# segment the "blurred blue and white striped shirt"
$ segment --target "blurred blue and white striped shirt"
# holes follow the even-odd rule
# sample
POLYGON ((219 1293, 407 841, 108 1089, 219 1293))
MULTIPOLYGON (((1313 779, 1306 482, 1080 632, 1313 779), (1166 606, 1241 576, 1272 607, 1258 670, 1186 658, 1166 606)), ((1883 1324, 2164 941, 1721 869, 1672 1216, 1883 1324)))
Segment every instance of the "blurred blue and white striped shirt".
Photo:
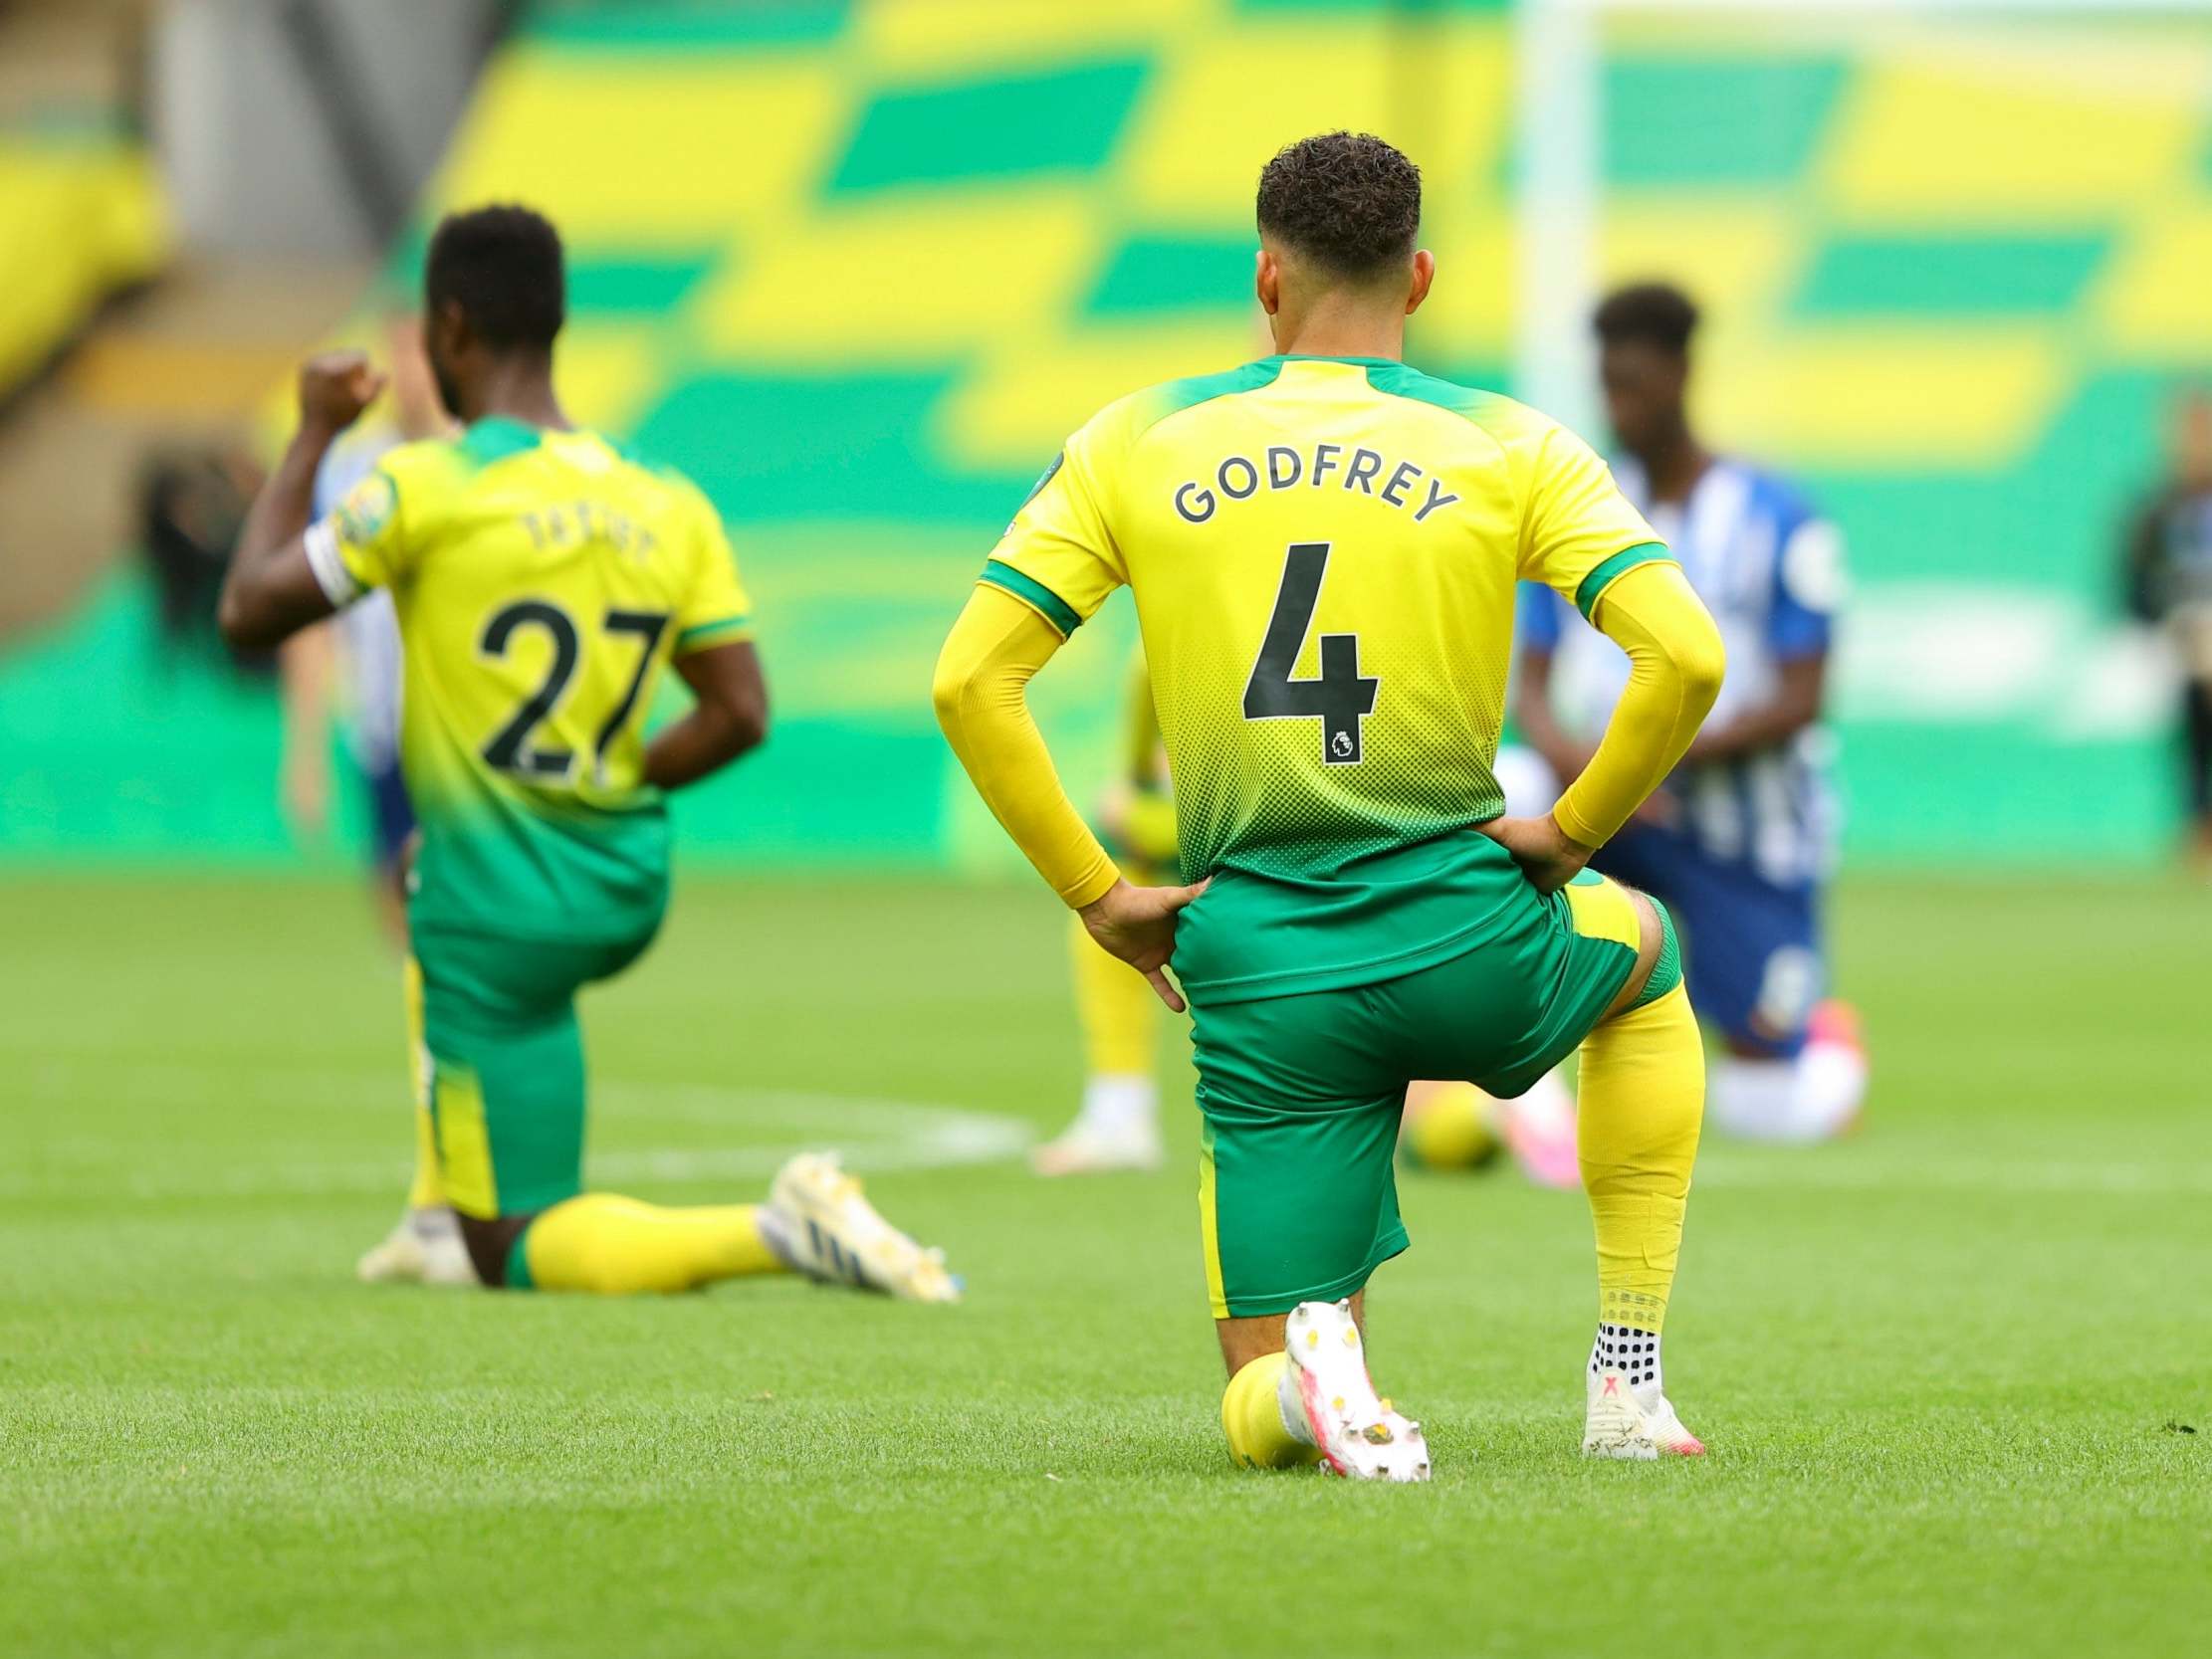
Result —
MULTIPOLYGON (((1665 539, 1719 626, 1727 652, 1727 677, 1706 726, 1718 729, 1774 696, 1784 663, 1828 651, 1846 583, 1841 533, 1787 481, 1737 460, 1721 459, 1707 468, 1683 504, 1653 505, 1642 469, 1627 461, 1616 466, 1616 480, 1665 539)), ((1821 881, 1833 864, 1839 809, 1832 779, 1833 735, 1817 726, 1775 750, 1677 772, 1667 786, 1681 807, 1680 833, 1716 862, 1749 864, 1764 881, 1789 888, 1821 881)), ((1558 717, 1570 733, 1595 741, 1628 679, 1627 657, 1548 588, 1523 586, 1518 627, 1522 647, 1553 651, 1552 698, 1558 717)))

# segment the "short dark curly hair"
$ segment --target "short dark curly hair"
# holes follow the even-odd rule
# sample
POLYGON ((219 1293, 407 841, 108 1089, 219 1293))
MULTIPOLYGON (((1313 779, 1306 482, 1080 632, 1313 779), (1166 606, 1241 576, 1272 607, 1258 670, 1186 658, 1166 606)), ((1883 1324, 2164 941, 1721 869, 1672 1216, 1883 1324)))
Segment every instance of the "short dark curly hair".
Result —
POLYGON ((1256 214, 1258 230, 1346 279, 1360 281, 1381 275, 1412 257, 1419 232, 1422 200, 1421 170, 1402 152, 1379 136, 1338 130, 1301 139, 1281 149, 1263 166, 1257 187, 1256 214))
POLYGON ((1653 281, 1634 284, 1616 290, 1601 303, 1593 315, 1593 328, 1603 344, 1638 342, 1653 344, 1674 356, 1685 357, 1700 315, 1697 306, 1678 288, 1665 282, 1653 281))
POLYGON ((565 289, 562 246, 556 230, 546 217, 524 206, 500 203, 446 216, 435 229, 425 259, 424 293, 427 309, 435 313, 449 301, 458 303, 473 331, 495 349, 550 349, 564 320, 565 289))

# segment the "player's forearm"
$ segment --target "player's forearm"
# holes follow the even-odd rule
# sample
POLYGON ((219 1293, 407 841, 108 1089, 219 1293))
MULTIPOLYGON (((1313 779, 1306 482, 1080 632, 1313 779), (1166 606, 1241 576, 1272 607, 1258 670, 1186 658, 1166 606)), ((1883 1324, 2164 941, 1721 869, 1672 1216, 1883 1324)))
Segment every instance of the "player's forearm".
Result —
POLYGON ((1059 636, 1030 609, 995 588, 983 587, 974 593, 955 626, 938 663, 933 693, 938 719, 957 757, 991 810, 1035 868, 1072 909, 1097 900, 1120 879, 1119 872, 1068 799, 1025 700, 1026 683, 1060 645, 1059 636))
POLYGON ((314 484, 319 466, 339 430, 318 422, 303 422, 252 505, 232 553, 218 605, 218 624, 227 641, 244 649, 274 646, 294 630, 300 620, 286 616, 263 581, 279 552, 308 528, 313 509, 314 484))
POLYGON ((1633 569, 1606 590, 1595 619, 1600 629, 1624 648, 1631 661, 1631 676, 1594 756, 1562 796, 1552 816, 1572 841, 1595 848, 1613 836, 1682 757, 1718 695, 1725 656, 1717 629, 1676 565, 1656 562, 1633 569))
POLYGON ((742 638, 679 655, 672 666, 694 695, 694 709, 656 735, 647 746, 643 762, 643 781, 662 790, 681 788, 725 767, 764 742, 768 734, 770 700, 766 676, 754 644, 742 638))

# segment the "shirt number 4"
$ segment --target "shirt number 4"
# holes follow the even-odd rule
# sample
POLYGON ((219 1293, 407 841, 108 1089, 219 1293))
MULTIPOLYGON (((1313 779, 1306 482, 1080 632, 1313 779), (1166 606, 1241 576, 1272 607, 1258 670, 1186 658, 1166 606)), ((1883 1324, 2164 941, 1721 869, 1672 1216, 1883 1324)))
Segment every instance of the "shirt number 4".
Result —
POLYGON ((1328 542, 1290 544, 1277 599, 1242 699, 1245 720, 1319 719, 1322 724, 1322 761, 1330 765, 1355 765, 1363 759, 1362 721, 1374 711, 1380 680, 1361 675, 1356 634, 1326 634, 1319 637, 1319 677, 1299 679, 1291 677, 1312 624, 1331 549, 1328 542))

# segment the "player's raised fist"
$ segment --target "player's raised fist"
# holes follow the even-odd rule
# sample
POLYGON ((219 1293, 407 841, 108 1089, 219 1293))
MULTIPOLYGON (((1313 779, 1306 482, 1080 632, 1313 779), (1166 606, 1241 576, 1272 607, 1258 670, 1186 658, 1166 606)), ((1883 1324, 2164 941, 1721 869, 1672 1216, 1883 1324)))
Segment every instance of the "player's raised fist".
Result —
POLYGON ((299 393, 303 423, 320 426, 334 433, 352 424, 382 390, 386 377, 372 366, 364 352, 353 350, 322 353, 307 359, 300 370, 299 393))

